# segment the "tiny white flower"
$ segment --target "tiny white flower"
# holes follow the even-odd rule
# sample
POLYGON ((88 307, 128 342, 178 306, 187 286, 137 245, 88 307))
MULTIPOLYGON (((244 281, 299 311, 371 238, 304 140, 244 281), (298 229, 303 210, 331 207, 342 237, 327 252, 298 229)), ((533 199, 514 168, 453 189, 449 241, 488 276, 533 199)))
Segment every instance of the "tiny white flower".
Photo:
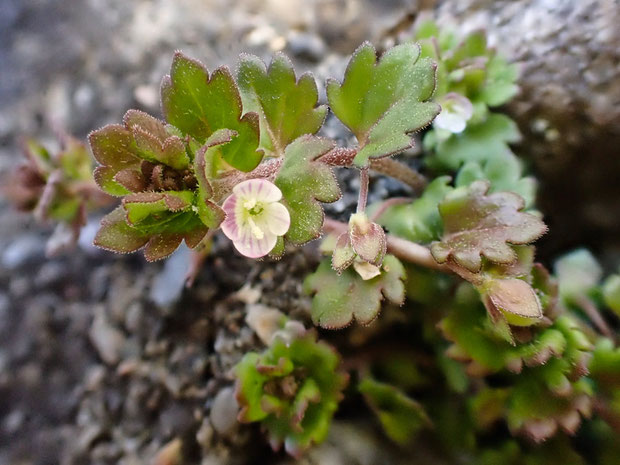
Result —
POLYGON ((465 129, 467 121, 473 116, 473 104, 465 97, 457 93, 448 93, 438 101, 443 109, 433 122, 434 127, 446 130, 452 133, 460 133, 465 129))
POLYGON ((226 214, 226 218, 221 226, 222 230, 227 237, 232 240, 234 246, 242 255, 252 258, 257 258, 267 255, 276 244, 278 237, 284 235, 290 227, 290 215, 286 207, 279 202, 282 198, 282 194, 279 188, 269 181, 262 179, 251 179, 238 184, 233 188, 233 192, 224 202, 222 207, 226 214))

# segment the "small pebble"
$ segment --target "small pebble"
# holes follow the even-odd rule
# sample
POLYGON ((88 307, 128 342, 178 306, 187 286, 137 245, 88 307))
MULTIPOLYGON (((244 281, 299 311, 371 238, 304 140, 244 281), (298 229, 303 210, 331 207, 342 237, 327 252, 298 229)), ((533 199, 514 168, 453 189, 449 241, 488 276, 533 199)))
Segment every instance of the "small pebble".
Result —
POLYGON ((237 415, 239 410, 239 406, 235 397, 234 390, 232 387, 225 387, 218 392, 213 403, 210 414, 210 421, 216 431, 223 436, 229 435, 238 425, 237 415))

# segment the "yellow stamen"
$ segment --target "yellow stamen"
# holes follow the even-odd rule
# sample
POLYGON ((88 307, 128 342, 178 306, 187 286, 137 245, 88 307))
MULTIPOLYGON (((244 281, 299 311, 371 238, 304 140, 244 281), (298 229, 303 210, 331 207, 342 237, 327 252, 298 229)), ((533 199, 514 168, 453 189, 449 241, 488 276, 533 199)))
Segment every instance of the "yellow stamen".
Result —
POLYGON ((260 229, 252 219, 253 218, 249 217, 248 220, 249 225, 252 233, 256 238, 257 239, 261 240, 264 236, 264 232, 260 229))

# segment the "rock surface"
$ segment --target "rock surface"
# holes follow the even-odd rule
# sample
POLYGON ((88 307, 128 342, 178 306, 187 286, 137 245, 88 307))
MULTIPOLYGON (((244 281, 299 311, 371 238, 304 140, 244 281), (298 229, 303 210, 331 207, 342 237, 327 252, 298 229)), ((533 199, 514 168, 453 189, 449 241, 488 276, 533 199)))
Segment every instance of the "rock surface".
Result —
POLYGON ((508 111, 517 121, 524 135, 524 142, 517 152, 530 158, 541 178, 540 206, 546 215, 551 231, 546 240, 546 255, 585 243, 601 248, 608 247, 619 248, 620 226, 620 160, 620 34, 620 4, 613 0, 535 0, 531 1, 489 0, 439 0, 433 15, 443 24, 452 24, 463 32, 486 28, 491 43, 505 55, 521 65, 520 85, 523 91, 509 106, 508 111))

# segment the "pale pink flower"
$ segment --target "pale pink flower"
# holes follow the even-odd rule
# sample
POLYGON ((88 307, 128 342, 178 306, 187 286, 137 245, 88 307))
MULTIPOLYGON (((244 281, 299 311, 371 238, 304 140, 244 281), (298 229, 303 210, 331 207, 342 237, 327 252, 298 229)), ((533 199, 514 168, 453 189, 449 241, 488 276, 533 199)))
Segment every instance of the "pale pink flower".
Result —
POLYGON ((288 231, 290 224, 290 215, 286 207, 279 202, 282 198, 282 193, 279 188, 269 181, 262 179, 252 179, 241 182, 233 188, 233 192, 224 202, 222 207, 227 215, 221 226, 222 230, 227 237, 232 240, 234 246, 242 255, 252 258, 257 258, 267 255, 275 246, 279 236, 283 236, 288 231))
POLYGON ((443 109, 433 122, 435 127, 446 130, 452 133, 460 133, 466 128, 466 124, 473 114, 473 105, 466 97, 457 93, 448 93, 438 101, 443 109))

